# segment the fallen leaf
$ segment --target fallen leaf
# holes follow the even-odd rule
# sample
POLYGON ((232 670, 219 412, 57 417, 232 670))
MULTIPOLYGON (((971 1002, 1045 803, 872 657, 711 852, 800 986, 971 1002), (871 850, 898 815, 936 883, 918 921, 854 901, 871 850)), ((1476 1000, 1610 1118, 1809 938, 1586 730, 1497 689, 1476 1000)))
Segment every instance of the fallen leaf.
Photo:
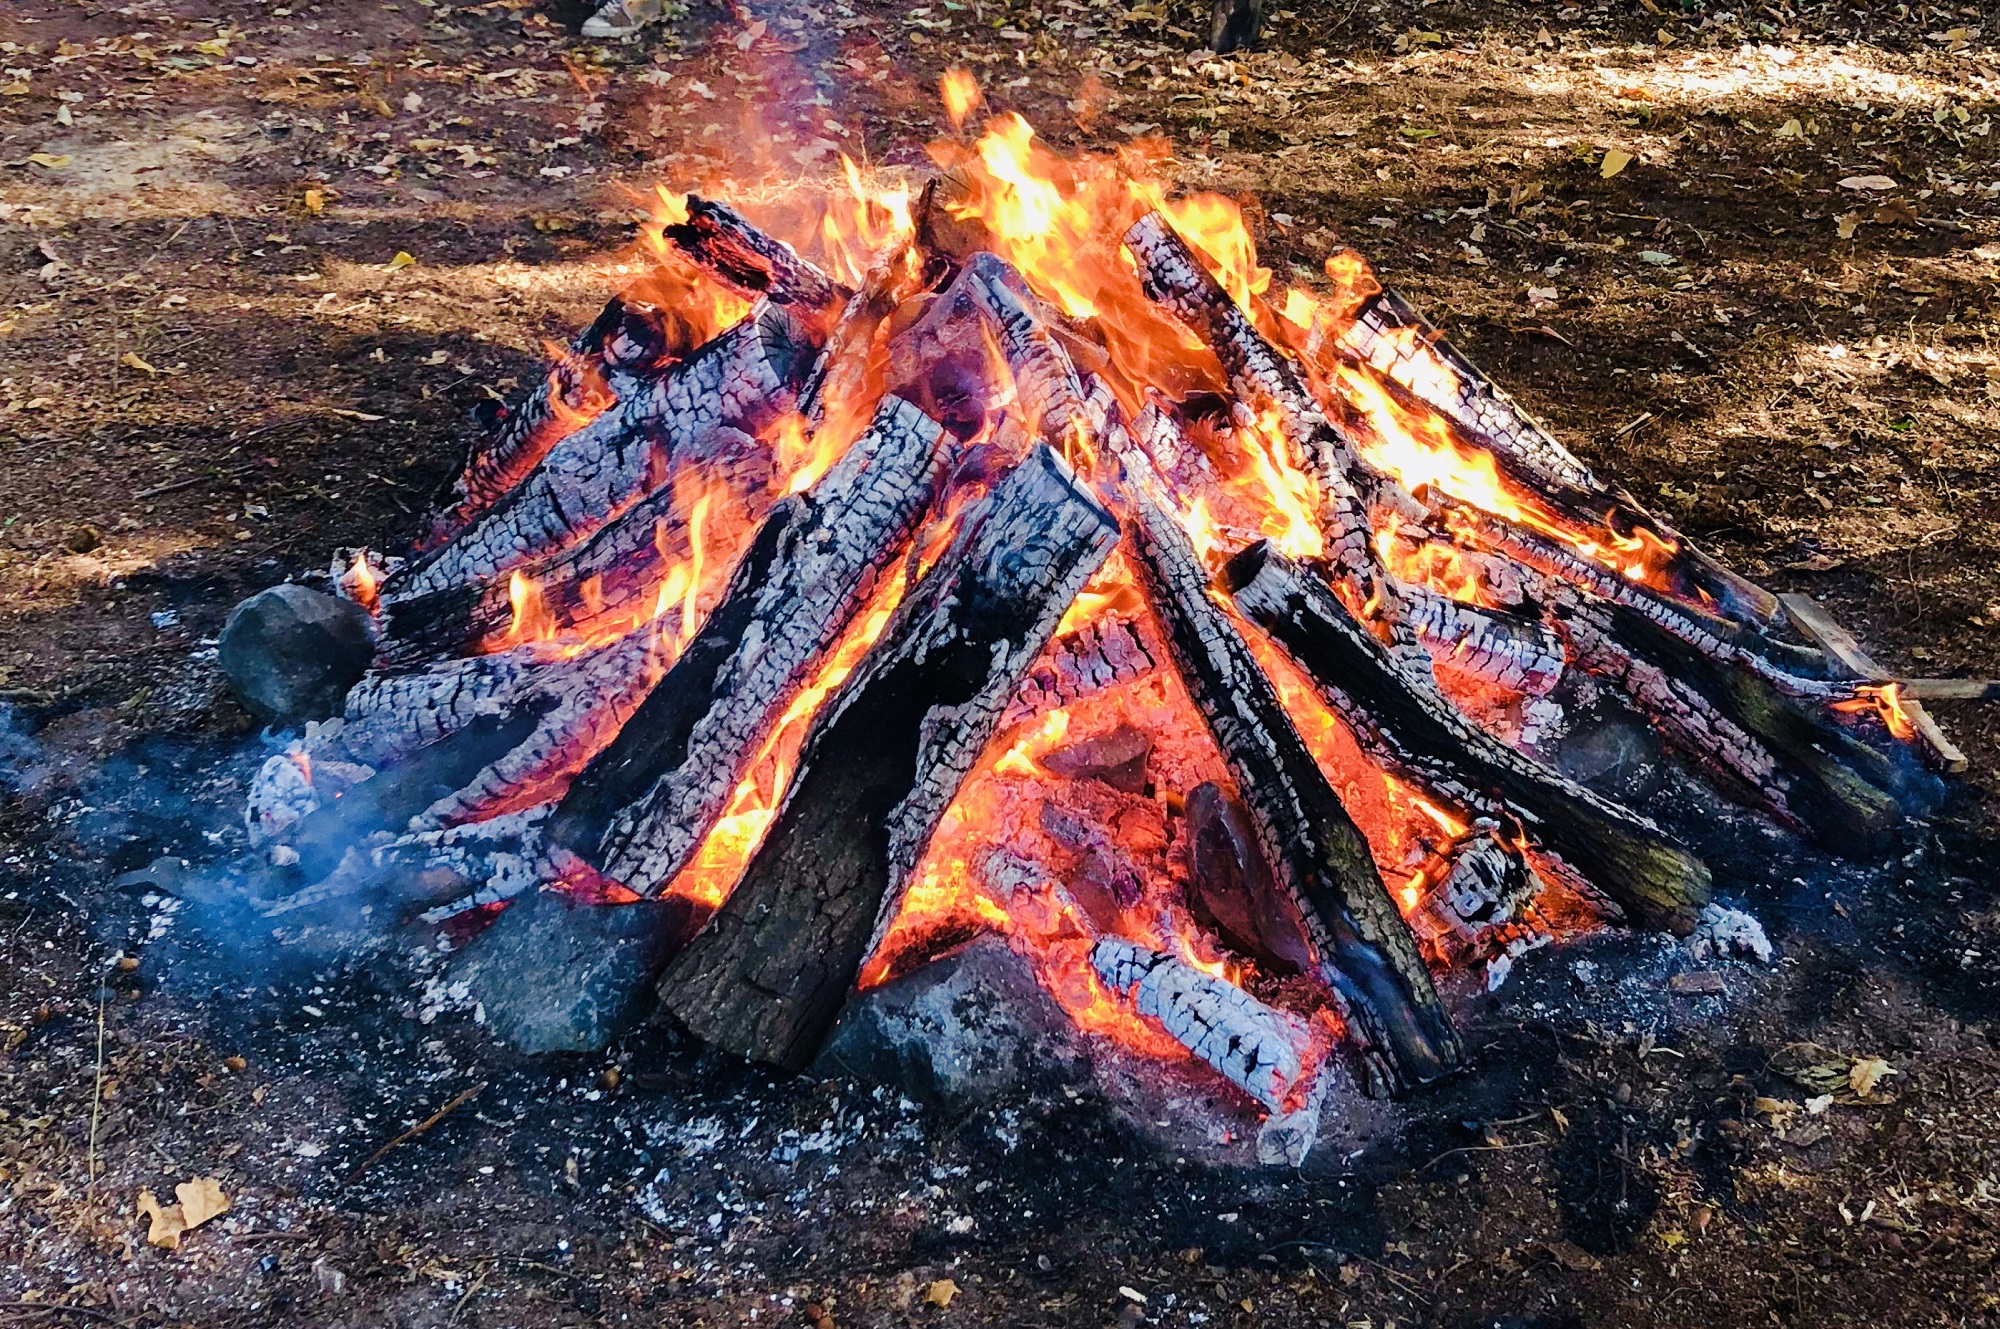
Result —
POLYGON ((1882 1058, 1857 1058, 1849 1068, 1848 1077, 1849 1086, 1858 1097, 1868 1097, 1884 1077, 1898 1073, 1882 1058))
POLYGON ((385 266, 385 270, 392 271, 417 264, 417 260, 409 252, 399 250, 385 266))
POLYGON ((1918 214, 1908 199, 1898 197, 1887 200, 1875 209, 1873 221, 1886 224, 1913 225, 1918 222, 1918 214))
POLYGON ((17 97, 30 95, 31 89, 29 83, 16 81, 0 87, 0 95, 13 96, 17 97))
POLYGON ((1898 186, 1893 179, 1885 175, 1873 174, 1846 177, 1838 182, 1841 188, 1857 191, 1878 191, 1894 189, 1898 186))
POLYGON ((1802 137, 1804 132, 1801 121, 1796 118, 1790 118, 1774 132, 1774 137, 1785 138, 1802 137))
POLYGON ((212 56, 220 57, 226 54, 229 42, 228 37, 220 37, 195 43, 193 48, 198 52, 212 56))
POLYGON ((927 1289, 924 1299, 925 1303, 946 1309, 960 1290, 957 1284, 949 1278, 932 1282, 927 1289))
POLYGON ((63 154, 55 155, 37 152, 29 155, 26 159, 29 163, 51 169, 58 168, 68 165, 72 159, 71 154, 63 154))
POLYGON ((1837 232, 1839 238, 1844 240, 1853 238, 1862 219, 1860 213, 1850 213, 1841 215, 1836 218, 1837 232))
POLYGON ((139 1191, 136 1209, 138 1214, 149 1219, 149 1228, 146 1239, 148 1243, 167 1250, 177 1249, 186 1226, 180 1205, 161 1206, 150 1188, 139 1191))
POLYGON ((1602 178, 1609 179, 1621 173, 1633 161, 1633 156, 1629 153, 1614 147, 1606 149, 1600 165, 1600 174, 1602 178))
POLYGON ((119 363, 123 366, 139 370, 150 376, 157 376, 160 371, 134 352, 128 350, 119 358, 119 363))
POLYGON ((1425 128, 1413 126, 1404 126, 1400 131, 1404 137, 1414 140, 1424 140, 1438 136, 1441 131, 1431 128, 1425 128))
POLYGON ((232 1205, 215 1177, 198 1177, 176 1186, 176 1194, 186 1230, 196 1229, 212 1219, 229 1212, 232 1205))
POLYGON ((1643 250, 1638 254, 1642 262, 1657 266, 1671 266, 1675 261, 1673 257, 1665 252, 1653 250, 1643 250))

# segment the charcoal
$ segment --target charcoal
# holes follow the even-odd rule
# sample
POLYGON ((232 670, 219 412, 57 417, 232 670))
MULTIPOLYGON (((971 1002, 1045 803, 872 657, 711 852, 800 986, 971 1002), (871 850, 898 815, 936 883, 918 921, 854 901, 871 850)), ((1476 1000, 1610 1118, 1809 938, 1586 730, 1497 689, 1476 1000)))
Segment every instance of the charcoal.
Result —
POLYGON ((368 613, 355 603, 287 582, 239 602, 226 621, 219 640, 219 664, 236 696, 253 716, 267 723, 289 726, 338 714, 347 691, 363 676, 374 653, 368 613))
POLYGON ((1095 779, 1127 793, 1142 793, 1147 779, 1147 760, 1152 748, 1151 736, 1128 725, 1120 725, 1104 735, 1084 740, 1049 753, 1041 762, 1050 772, 1071 779, 1095 779))
POLYGON ((1243 808, 1216 783, 1204 783, 1189 793, 1185 803, 1190 863, 1188 906, 1194 918, 1236 952, 1255 960, 1270 973, 1285 975, 1307 971, 1312 963, 1303 928, 1290 901, 1277 889, 1243 808))

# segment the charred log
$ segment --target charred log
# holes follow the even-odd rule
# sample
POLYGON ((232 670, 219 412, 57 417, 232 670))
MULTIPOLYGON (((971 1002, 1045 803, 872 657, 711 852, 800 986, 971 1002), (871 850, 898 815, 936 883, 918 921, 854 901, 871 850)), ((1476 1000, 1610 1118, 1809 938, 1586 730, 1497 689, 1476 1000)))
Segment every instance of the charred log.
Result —
POLYGON ((1618 903, 1636 924, 1686 934, 1707 897, 1709 875, 1705 866, 1652 825, 1500 743, 1401 673, 1383 645, 1352 619, 1329 589, 1268 545, 1260 542, 1236 556, 1225 569, 1224 580, 1243 613, 1270 633, 1314 681, 1327 703, 1353 722, 1373 729, 1399 765, 1420 773, 1426 783, 1465 794, 1519 816, 1531 835, 1618 903))
POLYGON ((1411 935, 1383 885, 1366 843, 1295 729, 1239 632, 1208 592, 1210 580, 1163 497, 1144 457, 1126 449, 1122 490, 1134 519, 1132 534, 1142 572, 1182 677, 1223 753, 1273 872, 1306 921, 1321 972, 1337 995, 1380 1083, 1393 1090, 1425 1083, 1458 1068, 1465 1056, 1411 935))
POLYGON ((876 577, 893 572, 902 549, 932 499, 942 461, 937 424, 901 399, 886 398, 868 430, 807 494, 788 499, 766 519, 717 609, 618 737, 574 783, 551 825, 550 836, 642 896, 665 890, 699 846, 778 718, 872 590, 876 577))
POLYGON ((776 305, 793 307, 810 323, 824 331, 848 293, 817 267, 801 257, 789 244, 763 233, 729 205, 690 194, 686 200, 687 219, 663 227, 662 237, 698 267, 734 291, 751 299, 764 298, 776 305))
POLYGON ((1096 624, 1087 623, 1057 637, 1044 655, 1028 670, 1001 725, 1005 729, 1033 716, 1063 707, 1116 685, 1137 680, 1161 665, 1168 657, 1148 618, 1132 619, 1113 618, 1096 624))
POLYGON ((1116 524, 1047 447, 1040 447, 965 517, 952 546, 911 592, 868 657, 815 719, 781 809, 740 882, 712 923, 668 967, 659 986, 664 1007, 701 1037, 717 1046, 796 1070, 808 1063, 834 1022, 862 961, 956 789, 993 733, 1021 675, 1045 645, 1069 603, 1116 542, 1116 524))
POLYGON ((1278 889, 1243 805, 1215 783, 1205 783, 1190 791, 1185 802, 1190 877, 1187 901, 1191 915, 1233 950, 1252 959, 1269 972, 1282 975, 1311 971, 1312 963, 1305 926, 1291 900, 1278 889))
POLYGON ((1721 566, 1647 511, 1623 491, 1598 480, 1588 468, 1484 374, 1396 292, 1384 290, 1367 299, 1342 337, 1343 348, 1443 413, 1495 457, 1525 471, 1542 483, 1530 486, 1548 495, 1568 492, 1577 508, 1597 507, 1607 528, 1621 536, 1641 527, 1677 547, 1673 562, 1687 600, 1706 592, 1732 619, 1764 627, 1777 620, 1779 605, 1771 593, 1721 566), (1412 341, 1426 347, 1450 372, 1449 382, 1416 361, 1412 341))
POLYGON ((384 583, 381 598, 388 603, 465 584, 494 580, 532 560, 587 538, 639 499, 668 481, 681 463, 722 458, 734 446, 750 457, 761 453, 753 438, 793 405, 796 384, 809 363, 813 343, 796 324, 772 306, 761 306, 745 319, 660 375, 648 377, 613 406, 553 447, 528 476, 454 538, 415 561, 384 583))

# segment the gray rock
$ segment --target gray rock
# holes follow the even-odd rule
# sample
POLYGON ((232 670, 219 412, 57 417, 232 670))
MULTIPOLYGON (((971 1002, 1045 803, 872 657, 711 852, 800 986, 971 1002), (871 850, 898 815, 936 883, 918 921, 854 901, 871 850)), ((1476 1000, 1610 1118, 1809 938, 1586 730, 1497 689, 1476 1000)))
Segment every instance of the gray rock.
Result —
POLYGON ((346 693, 367 669, 374 653, 368 613, 352 602, 289 583, 270 588, 239 603, 228 617, 219 639, 219 663, 235 694, 254 716, 268 723, 291 725, 339 714, 346 693))
POLYGON ((487 930, 466 947, 454 965, 454 977, 466 983, 494 1036, 526 1054, 595 1051, 641 1023, 654 1009, 653 983, 665 961, 688 937, 694 917, 685 902, 674 898, 619 905, 578 904, 559 892, 533 891, 518 897, 487 930))
POLYGON ((1039 985, 1029 965, 1000 938, 987 935, 901 978, 851 997, 814 1067, 815 1074, 852 1077, 898 1086, 915 1098, 944 1105, 966 1105, 1046 1085, 1088 1081, 1092 1052, 1086 1038, 1039 985))

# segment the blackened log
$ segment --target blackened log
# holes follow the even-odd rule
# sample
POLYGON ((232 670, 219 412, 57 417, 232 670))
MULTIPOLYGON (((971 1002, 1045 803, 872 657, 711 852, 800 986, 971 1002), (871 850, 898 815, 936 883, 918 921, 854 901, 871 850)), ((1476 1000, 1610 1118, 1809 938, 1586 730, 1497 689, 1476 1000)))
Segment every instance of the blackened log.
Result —
POLYGON ((847 293, 820 269, 797 254, 790 244, 765 234, 729 205, 690 194, 686 200, 687 219, 664 227, 662 237, 698 267, 739 294, 754 299, 765 298, 775 305, 792 306, 823 332, 830 323, 847 293))
POLYGON ((536 558, 582 541, 671 477, 684 463, 725 457, 732 447, 753 455, 763 451, 753 438, 794 405, 796 388, 816 344, 799 325, 771 305, 760 305, 745 319, 663 373, 640 380, 615 405, 557 444, 526 478, 447 543, 427 553, 384 582, 380 595, 385 604, 467 583, 494 580, 536 558))
POLYGON ((1544 696, 1559 683, 1564 664, 1561 640, 1538 620, 1470 605, 1418 585, 1403 584, 1398 592, 1404 619, 1432 658, 1434 672, 1451 672, 1482 684, 1529 696, 1544 696))
MULTIPOLYGON (((510 572, 517 571, 535 586, 543 614, 563 632, 588 632, 599 624, 646 617, 656 608, 659 589, 671 570, 691 558, 690 499, 676 480, 655 489, 579 544, 561 547, 499 575, 394 600, 381 606, 378 662, 402 664, 504 645, 515 615, 510 572)), ((745 499, 748 519, 760 519, 767 499, 768 459, 760 450, 750 455, 718 458, 693 483, 745 499)))
POLYGON ((1366 504, 1354 478, 1362 469, 1348 441, 1337 433, 1304 385, 1291 361, 1257 330, 1248 313, 1239 307, 1162 215, 1151 212, 1128 230, 1123 241, 1136 258, 1144 293, 1205 339, 1217 355, 1236 392, 1253 410, 1275 413, 1286 438, 1320 489, 1320 522, 1332 564, 1359 606, 1382 593, 1382 579, 1371 546, 1366 504))
POLYGON ((898 557, 933 498, 942 462, 939 426, 909 403, 886 397, 866 432, 806 494, 787 499, 764 523, 722 601, 615 741, 575 782, 552 822, 549 836, 643 896, 664 891, 699 847, 773 726, 884 574, 895 572, 898 557))
POLYGON ((663 1007, 712 1045, 796 1070, 808 1064, 838 1015, 864 956, 876 941, 947 804, 993 734, 1021 675, 1046 644, 1070 602, 1115 544, 1118 526, 1052 451, 1041 445, 964 517, 951 546, 905 600, 868 656, 814 720, 781 808, 740 883, 705 931, 669 965, 659 985, 663 1007))
POLYGON ((1461 1065, 1465 1055, 1411 935, 1383 885, 1367 845, 1302 740, 1238 630, 1210 595, 1210 581, 1143 456, 1127 447, 1121 491, 1133 519, 1131 534, 1142 573, 1180 673, 1225 758, 1274 874, 1306 921, 1322 974, 1336 993, 1376 1082, 1391 1091, 1432 1081, 1461 1065))
POLYGON ((1667 738, 1711 768, 1749 748, 1750 760, 1739 767, 1735 790, 1841 854, 1870 855, 1886 850, 1903 820, 1902 798, 1919 798, 1901 767, 1851 733, 1821 704, 1789 696, 1755 673, 1721 663, 1647 615, 1624 605, 1598 603, 1554 608, 1584 667, 1609 676, 1622 676, 1627 691, 1667 738), (1725 723, 1679 721, 1679 710, 1691 703, 1706 703, 1725 723))
POLYGON ((1386 743, 1398 764, 1420 775, 1425 784, 1481 802, 1490 800, 1520 818, 1530 835, 1617 903, 1636 924, 1686 934, 1707 897, 1710 878, 1706 866, 1647 820, 1596 795, 1494 739, 1426 689, 1403 676, 1380 641, 1356 623, 1325 584, 1262 541, 1231 559, 1222 576, 1239 609, 1273 636, 1316 684, 1324 700, 1351 723, 1372 728, 1376 741, 1386 743))

